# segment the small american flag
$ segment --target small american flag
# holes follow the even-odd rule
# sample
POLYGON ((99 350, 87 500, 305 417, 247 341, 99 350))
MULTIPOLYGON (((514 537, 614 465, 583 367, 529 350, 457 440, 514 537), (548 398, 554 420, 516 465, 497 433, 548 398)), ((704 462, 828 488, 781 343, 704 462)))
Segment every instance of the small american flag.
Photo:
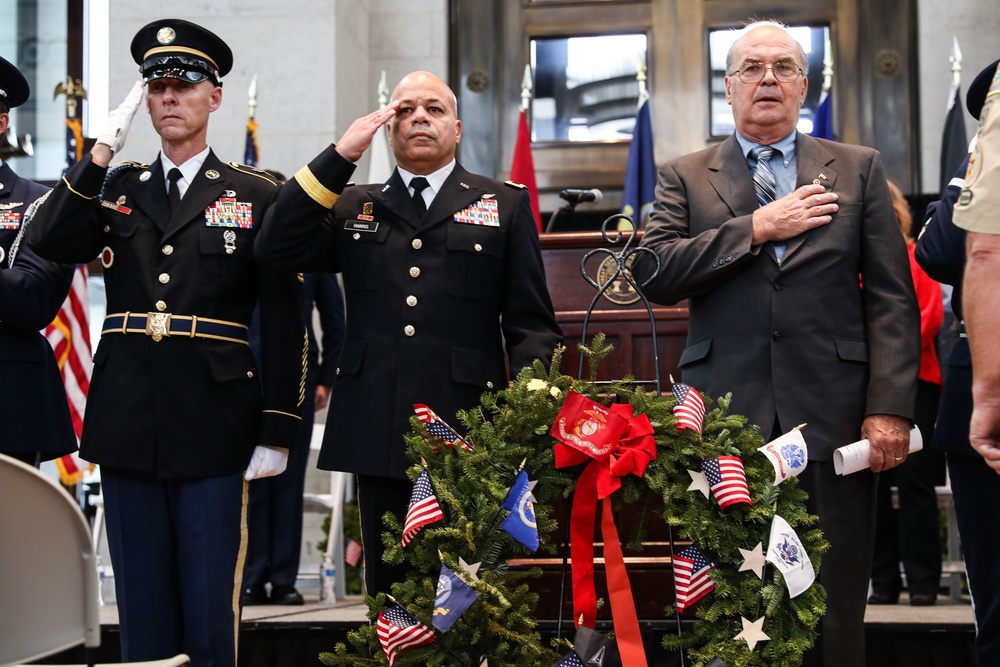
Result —
POLYGON ((437 499, 432 489, 428 472, 424 469, 418 476, 415 482, 406 516, 401 543, 401 547, 405 548, 421 528, 445 518, 437 499))
POLYGON ((710 487, 722 510, 733 504, 742 503, 752 504, 748 488, 744 467, 740 458, 736 456, 722 456, 715 458, 702 460, 702 469, 706 476, 710 487))
POLYGON ((709 573, 713 566, 697 546, 692 545, 680 551, 676 556, 673 569, 675 581, 677 610, 681 612, 686 608, 691 606, 714 589, 715 585, 709 573))
POLYGON ((680 431, 689 429, 701 434, 705 412, 705 405, 700 393, 689 385, 682 383, 673 383, 672 392, 677 401, 672 413, 677 417, 676 428, 680 431))
POLYGON ((423 404, 414 404, 414 410, 418 418, 422 422, 427 433, 431 436, 444 444, 449 448, 453 448, 457 445, 468 451, 472 451, 475 449, 452 428, 432 411, 429 407, 423 404))
POLYGON ((394 602, 391 607, 380 612, 377 619, 377 632, 381 645, 387 656, 390 667, 393 666, 399 654, 405 650, 413 647, 426 645, 435 641, 436 637, 432 629, 418 621, 405 611, 399 604, 394 602))
POLYGON ((345 548, 345 563, 349 566, 353 567, 357 566, 360 561, 362 553, 362 547, 360 543, 352 538, 350 538, 345 548))

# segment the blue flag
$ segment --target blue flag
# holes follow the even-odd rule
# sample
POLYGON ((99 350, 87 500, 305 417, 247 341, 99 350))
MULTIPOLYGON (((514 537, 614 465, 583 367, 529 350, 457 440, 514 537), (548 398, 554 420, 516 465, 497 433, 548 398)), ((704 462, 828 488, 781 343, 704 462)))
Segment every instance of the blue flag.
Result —
POLYGON ((442 633, 446 633, 458 619, 480 595, 446 566, 442 564, 437 587, 432 623, 433 627, 442 633))
POLYGON ((824 139, 834 140, 834 136, 832 120, 832 95, 828 91, 821 101, 815 112, 813 129, 811 136, 824 139))
POLYGON ((502 507, 511 513, 502 522, 501 528, 522 544, 533 552, 539 548, 539 539, 533 505, 534 500, 531 493, 529 480, 526 472, 522 470, 518 475, 502 507))
POLYGON ((253 166, 257 166, 259 158, 259 151, 257 143, 256 133, 258 126, 254 119, 248 119, 247 124, 247 129, 245 143, 244 165, 253 166))
POLYGON ((647 98, 641 104, 638 109, 630 147, 623 195, 621 212, 633 219, 637 229, 645 226, 646 219, 651 211, 655 197, 656 171, 649 99, 647 98))

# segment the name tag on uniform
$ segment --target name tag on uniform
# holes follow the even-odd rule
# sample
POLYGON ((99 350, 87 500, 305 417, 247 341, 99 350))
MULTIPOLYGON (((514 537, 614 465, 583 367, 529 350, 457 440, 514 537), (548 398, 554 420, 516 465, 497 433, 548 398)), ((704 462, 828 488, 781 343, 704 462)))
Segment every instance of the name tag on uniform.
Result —
POLYGON ((496 200, 485 198, 474 203, 468 207, 454 214, 454 221, 457 223, 478 225, 496 227, 500 226, 499 219, 498 205, 496 200))
POLYGON ((11 210, 0 210, 0 230, 17 230, 20 228, 21 214, 22 213, 11 210))
POLYGON ((372 233, 376 232, 380 223, 372 221, 358 220, 346 220, 344 228, 346 231, 363 232, 367 232, 372 233))
POLYGON ((247 229, 253 229, 252 202, 238 202, 235 197, 222 197, 205 209, 206 227, 225 227, 247 229))

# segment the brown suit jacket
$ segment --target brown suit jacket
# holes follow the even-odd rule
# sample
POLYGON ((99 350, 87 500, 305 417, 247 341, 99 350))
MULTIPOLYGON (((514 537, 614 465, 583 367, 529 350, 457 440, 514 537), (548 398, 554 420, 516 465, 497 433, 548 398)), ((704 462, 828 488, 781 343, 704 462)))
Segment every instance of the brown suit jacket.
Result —
MULTIPOLYGON (((734 135, 721 144, 662 165, 659 170, 655 206, 642 244, 658 254, 662 268, 645 290, 653 301, 670 304, 687 298, 690 317, 688 340, 680 361, 684 381, 713 398, 733 392, 731 412, 747 416, 768 438, 777 419, 783 431, 805 422, 810 459, 830 462, 833 449, 857 440, 865 415, 883 413, 912 418, 920 355, 919 319, 904 241, 895 216, 878 151, 797 135, 796 144, 798 171, 797 186, 818 182, 840 195, 839 208, 831 223, 789 240, 780 266, 771 243, 752 248, 752 212, 758 207, 747 162, 734 135)), ((645 259, 636 262, 636 275, 643 280, 652 272, 652 261, 645 259)))

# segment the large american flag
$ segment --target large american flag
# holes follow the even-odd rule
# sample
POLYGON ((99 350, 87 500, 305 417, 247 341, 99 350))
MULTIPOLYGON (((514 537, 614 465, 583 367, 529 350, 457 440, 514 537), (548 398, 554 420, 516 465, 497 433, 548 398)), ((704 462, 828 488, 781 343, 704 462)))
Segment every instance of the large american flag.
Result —
POLYGON ((444 444, 449 448, 453 448, 457 445, 469 451, 473 451, 474 448, 452 428, 432 411, 429 407, 423 404, 414 404, 414 410, 418 418, 422 422, 427 433, 431 436, 444 444))
POLYGON ((415 482, 406 516, 401 543, 401 547, 406 547, 421 528, 445 518, 437 499, 432 489, 428 472, 424 469, 418 476, 415 482))
POLYGON ((380 612, 377 619, 377 632, 381 645, 387 656, 390 667, 394 665, 399 653, 413 647, 426 645, 435 641, 436 637, 432 629, 418 621, 405 611, 399 604, 394 602, 392 606, 380 612))
POLYGON ((676 428, 680 431, 689 429, 701 434, 705 412, 705 404, 699 392, 689 385, 682 383, 673 383, 672 392, 677 402, 673 409, 673 413, 677 417, 676 428))
MULTIPOLYGON (((86 402, 93 365, 88 320, 89 300, 87 290, 88 271, 86 265, 80 265, 75 272, 67 298, 54 319, 46 328, 45 337, 53 348, 63 380, 75 433, 78 441, 81 436, 86 402)), ((56 464, 62 482, 69 487, 78 483, 86 472, 93 470, 94 465, 84 461, 74 453, 57 459, 56 464)))
POLYGON ((697 546, 691 545, 675 555, 673 569, 675 581, 677 610, 681 612, 686 608, 691 606, 714 589, 715 585, 709 573, 714 566, 697 546))
POLYGON ((733 504, 742 503, 752 504, 748 488, 745 471, 742 461, 739 457, 727 455, 703 460, 702 467, 712 491, 722 510, 733 504))

